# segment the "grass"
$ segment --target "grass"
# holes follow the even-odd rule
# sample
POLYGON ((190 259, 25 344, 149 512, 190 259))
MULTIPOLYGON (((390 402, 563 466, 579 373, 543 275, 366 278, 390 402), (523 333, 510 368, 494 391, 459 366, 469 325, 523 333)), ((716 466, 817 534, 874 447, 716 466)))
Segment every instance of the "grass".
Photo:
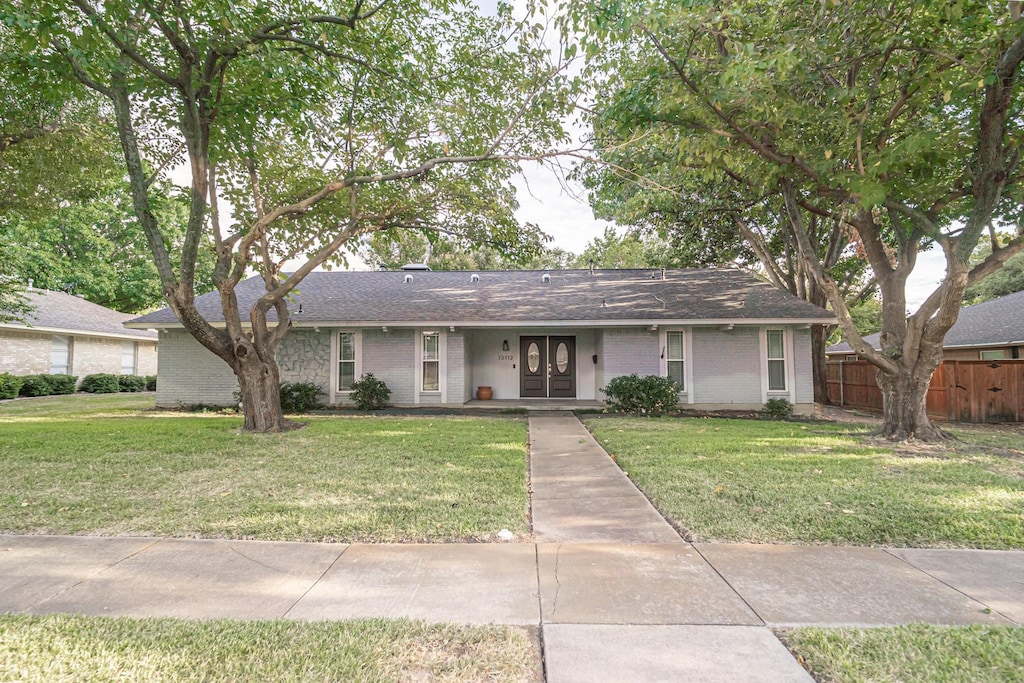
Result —
POLYGON ((138 619, 67 616, 0 616, 0 681, 143 681, 147 680, 208 681, 536 681, 541 679, 539 647, 529 629, 497 626, 480 627, 431 625, 410 621, 363 620, 342 622, 232 621, 225 620, 201 622, 166 619, 138 619))
POLYGON ((117 394, 111 397, 66 397, 0 404, 0 531, 14 533, 176 536, 304 541, 385 542, 487 540, 505 527, 518 535, 528 534, 525 422, 512 418, 304 417, 308 427, 276 436, 240 433, 241 417, 212 414, 185 414, 143 410, 153 398, 117 394))
POLYGON ((858 683, 867 682, 918 683, 933 682, 992 683, 1019 680, 1024 670, 1024 629, 1017 627, 1000 627, 986 626, 952 627, 921 625, 866 629, 835 629, 805 628, 781 633, 781 637, 820 683, 858 683))
POLYGON ((849 425, 721 419, 595 417, 585 420, 588 427, 660 511, 694 540, 724 542, 797 543, 1024 549, 1024 460, 1018 452, 959 444, 951 448, 901 449, 863 444, 863 431, 849 425))

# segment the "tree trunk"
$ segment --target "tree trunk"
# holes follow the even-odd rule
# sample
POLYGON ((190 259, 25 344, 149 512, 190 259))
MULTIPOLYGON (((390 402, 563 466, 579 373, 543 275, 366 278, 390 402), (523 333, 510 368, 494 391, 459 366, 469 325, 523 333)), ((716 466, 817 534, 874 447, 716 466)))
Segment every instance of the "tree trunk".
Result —
POLYGON ((826 357, 825 351, 828 337, 832 326, 820 325, 811 325, 811 334, 812 364, 813 395, 815 403, 822 405, 829 405, 826 357))
POLYGON ((231 365, 239 382, 244 420, 243 430, 250 432, 281 432, 296 427, 295 423, 285 419, 280 404, 279 381, 279 371, 276 361, 273 357, 265 358, 256 352, 250 341, 246 341, 235 346, 235 362, 231 365))
POLYGON ((877 382, 881 390, 883 407, 883 423, 878 434, 890 440, 899 441, 913 438, 925 441, 938 441, 954 438, 930 421, 926 407, 926 401, 932 373, 941 361, 940 355, 938 359, 919 360, 913 367, 899 362, 899 373, 894 375, 878 370, 877 382))

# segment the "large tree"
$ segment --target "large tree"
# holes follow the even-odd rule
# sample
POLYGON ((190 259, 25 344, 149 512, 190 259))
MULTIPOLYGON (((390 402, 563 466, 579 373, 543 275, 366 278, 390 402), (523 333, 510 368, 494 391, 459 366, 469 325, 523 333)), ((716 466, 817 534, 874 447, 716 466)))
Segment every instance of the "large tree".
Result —
POLYGON ((159 273, 166 301, 191 335, 230 366, 239 380, 246 430, 277 431, 287 427, 278 400, 279 375, 275 354, 290 325, 287 297, 306 275, 360 236, 390 228, 435 228, 449 233, 498 235, 513 242, 519 227, 513 216, 512 159, 543 156, 563 134, 559 120, 568 103, 561 71, 538 44, 542 27, 516 24, 504 4, 495 19, 453 0, 414 2, 349 0, 345 2, 199 0, 189 3, 117 0, 20 1, 7 6, 2 19, 52 77, 77 79, 111 103, 137 216, 159 273), (190 214, 174 268, 166 232, 152 209, 152 176, 181 160, 190 172, 190 214), (197 254, 207 238, 213 241, 216 263, 211 282, 220 295, 225 325, 211 325, 195 308, 197 254), (254 268, 263 280, 266 291, 248 310, 241 309, 234 287, 254 268), (282 269, 300 262, 286 278, 282 269))
POLYGON ((613 93, 607 105, 638 122, 631 138, 641 142, 650 131, 670 134, 678 171, 711 182, 733 179, 781 200, 802 266, 824 293, 854 351, 877 367, 884 406, 883 434, 891 438, 941 439, 946 435, 928 420, 924 402, 932 373, 941 360, 944 335, 956 321, 965 288, 992 273, 1024 246, 1020 235, 973 268, 968 261, 981 236, 998 224, 1019 225, 1020 64, 1024 57, 1024 31, 1019 1, 1000 6, 978 1, 879 3, 865 0, 808 4, 799 0, 680 3, 666 1, 604 5, 569 1, 569 18, 590 35, 587 55, 613 93), (842 276, 820 258, 821 245, 812 242, 809 215, 851 228, 858 248, 869 265, 882 297, 881 350, 870 348, 855 329, 842 290, 842 276), (930 243, 942 250, 946 261, 945 279, 914 314, 907 316, 906 284, 922 247, 930 243))

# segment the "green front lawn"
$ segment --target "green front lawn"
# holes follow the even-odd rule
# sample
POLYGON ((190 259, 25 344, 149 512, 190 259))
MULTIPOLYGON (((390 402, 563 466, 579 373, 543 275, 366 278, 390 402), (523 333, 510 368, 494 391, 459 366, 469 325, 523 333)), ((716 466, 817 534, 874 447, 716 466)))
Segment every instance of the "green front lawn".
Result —
POLYGON ((212 414, 189 414, 142 410, 153 403, 152 396, 90 397, 77 396, 0 403, 0 532, 17 533, 186 536, 305 541, 382 542, 488 540, 505 527, 520 536, 528 533, 525 422, 517 418, 304 417, 306 428, 279 435, 240 434, 241 417, 212 414))
POLYGON ((939 681, 950 683, 1000 683, 1020 680, 1024 672, 1024 628, 983 626, 951 627, 924 625, 910 625, 897 627, 862 629, 835 629, 805 628, 781 633, 782 639, 820 683, 859 683, 863 682, 924 683, 939 681))
MULTIPOLYGON (((726 419, 587 417, 586 425, 663 514, 698 541, 785 543, 809 543, 941 547, 1024 548, 1024 459, 1018 451, 960 443, 947 448, 894 448, 861 443, 864 431, 847 425, 726 419)), ((960 437, 970 439, 970 432, 964 431, 960 437)))
POLYGON ((451 625, 431 625, 410 621, 363 620, 342 622, 234 621, 221 620, 200 622, 168 619, 118 619, 72 616, 0 616, 0 680, 29 682, 74 681, 341 681, 364 682, 403 681, 540 681, 540 654, 535 639, 527 629, 501 626, 474 627, 451 625))

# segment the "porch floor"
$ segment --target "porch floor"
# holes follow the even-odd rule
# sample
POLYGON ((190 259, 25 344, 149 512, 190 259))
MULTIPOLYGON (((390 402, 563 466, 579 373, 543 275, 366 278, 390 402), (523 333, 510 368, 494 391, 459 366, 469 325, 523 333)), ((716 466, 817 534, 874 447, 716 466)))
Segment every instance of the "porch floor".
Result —
POLYGON ((584 409, 604 409, 604 402, 593 400, 561 399, 503 399, 479 400, 473 399, 464 404, 466 408, 489 410, 525 409, 529 411, 568 411, 584 409))

